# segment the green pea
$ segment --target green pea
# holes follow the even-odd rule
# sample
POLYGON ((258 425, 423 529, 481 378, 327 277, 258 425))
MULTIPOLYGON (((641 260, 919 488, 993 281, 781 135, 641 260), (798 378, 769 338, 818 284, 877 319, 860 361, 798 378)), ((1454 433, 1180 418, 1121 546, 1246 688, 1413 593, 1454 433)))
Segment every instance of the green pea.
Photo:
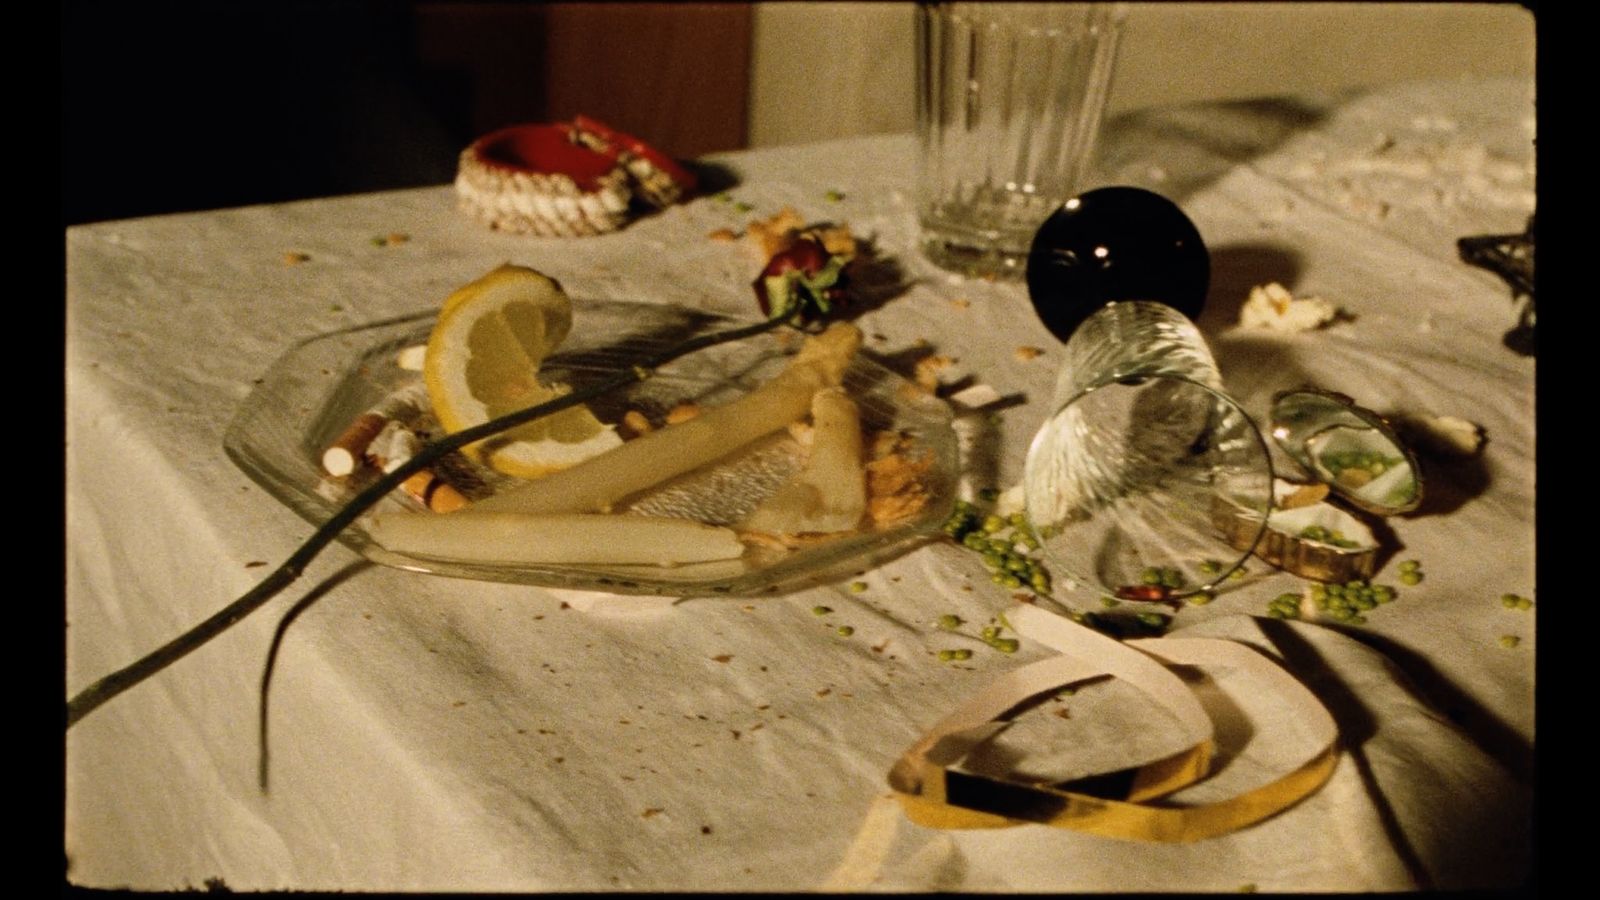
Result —
POLYGON ((969 649, 961 648, 951 651, 952 658, 956 660, 969 660, 973 652, 969 649))
POLYGON ((1519 597, 1517 601, 1517 608, 1520 610, 1528 610, 1533 606, 1533 602, 1530 598, 1524 597, 1519 597))
POLYGON ((1407 571, 1400 574, 1399 579, 1403 585, 1414 586, 1420 583, 1423 579, 1422 574, 1418 571, 1407 571))
POLYGON ((1229 580, 1241 580, 1247 576, 1247 569, 1242 566, 1230 572, 1229 580))
POLYGON ((1006 588, 1016 589, 1021 587, 1022 582, 1015 574, 1006 574, 1002 582, 1006 588))
POLYGON ((1020 648, 1020 643, 1017 639, 1006 638, 997 640, 993 644, 994 648, 1003 653, 1010 654, 1015 652, 1020 648))
POLYGON ((838 202, 844 199, 844 195, 842 192, 835 189, 831 189, 825 192, 824 197, 828 202, 838 202))
POLYGON ((837 634, 843 637, 848 637, 854 635, 854 628, 850 626, 839 626, 837 629, 837 634))
POLYGON ((1188 598, 1187 603, 1197 606, 1202 606, 1210 603, 1215 599, 1215 595, 1209 591, 1200 591, 1188 598))
POLYGON ((1148 612, 1138 614, 1137 618, 1140 623, 1153 628, 1159 628, 1164 626, 1167 622, 1167 617, 1160 613, 1148 612))
POLYGON ((1150 567, 1143 570, 1140 576, 1141 583, 1145 585, 1156 586, 1161 584, 1162 580, 1162 574, 1157 568, 1150 567))
POLYGON ((1003 528, 1005 523, 999 516, 991 514, 983 520, 982 528, 984 532, 991 534, 998 532, 1003 528))
POLYGON ((1506 634, 1499 637, 1499 642, 1500 646, 1509 649, 1517 647, 1520 643, 1520 639, 1517 635, 1506 634))
POLYGON ((1014 528, 1021 529, 1025 529, 1028 523, 1025 514, 1020 512, 1016 512, 1011 514, 1006 521, 1014 528))
POLYGON ((1102 596, 1100 601, 1102 605, 1107 608, 1112 608, 1120 605, 1120 601, 1116 598, 1111 596, 1102 596))
POLYGON ((819 605, 813 607, 811 611, 814 615, 819 616, 827 615, 833 611, 830 607, 819 605))
POLYGON ((937 655, 939 660, 948 662, 954 658, 954 651, 949 649, 941 649, 937 655))
POLYGON ((868 584, 863 581, 854 581, 849 586, 850 591, 857 594, 865 592, 868 588, 868 584))
POLYGON ((1215 560, 1207 559, 1198 564, 1198 571, 1202 574, 1209 576, 1214 576, 1220 573, 1221 569, 1221 563, 1215 560))
POLYGON ((961 618, 954 614, 945 614, 940 616, 936 623, 939 628, 946 630, 953 630, 959 627, 964 622, 961 618))
POLYGON ((1162 574, 1162 584, 1167 587, 1176 589, 1182 587, 1184 583, 1184 578, 1181 572, 1176 569, 1167 569, 1162 574))
POLYGON ((1030 585, 1036 592, 1043 593, 1048 593, 1050 588, 1050 582, 1047 574, 1042 571, 1034 571, 1030 578, 1030 585))
POLYGON ((1517 595, 1508 593, 1501 596, 1501 602, 1502 606, 1509 609, 1513 609, 1517 607, 1519 599, 1517 595))
POLYGON ((1403 561, 1399 564, 1399 571, 1403 573, 1416 571, 1420 570, 1421 565, 1419 560, 1414 559, 1403 561))

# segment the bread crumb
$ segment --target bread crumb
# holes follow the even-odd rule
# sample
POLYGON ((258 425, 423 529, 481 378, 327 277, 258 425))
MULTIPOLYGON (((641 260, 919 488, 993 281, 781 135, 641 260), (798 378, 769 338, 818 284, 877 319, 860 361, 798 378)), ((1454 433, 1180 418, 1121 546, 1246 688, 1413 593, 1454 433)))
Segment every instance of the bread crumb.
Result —
POLYGON ((285 265, 297 265, 301 263, 309 261, 311 259, 310 255, 302 252, 289 251, 282 254, 283 261, 285 265))
POLYGON ((970 300, 966 298, 954 298, 950 300, 950 304, 957 309, 966 309, 970 307, 970 300))
POLYGON ((1036 358, 1042 355, 1046 352, 1043 348, 1027 345, 1021 345, 1015 348, 1015 355, 1018 360, 1026 362, 1036 358))
POLYGON ((915 365, 914 380, 918 386, 929 392, 935 391, 939 384, 939 373, 950 366, 955 361, 948 356, 938 355, 929 355, 917 361, 915 365))
POLYGON ((785 248, 794 238, 794 234, 805 226, 804 220, 793 207, 785 206, 777 213, 770 217, 751 221, 746 230, 745 235, 764 262, 785 248))
POLYGON ((1305 332, 1320 328, 1336 319, 1339 311, 1333 304, 1318 297, 1295 298, 1279 283, 1274 282, 1252 288, 1248 299, 1240 311, 1239 326, 1246 328, 1254 328, 1288 332, 1305 332))
POLYGON ((723 227, 712 231, 707 234, 707 238, 714 241, 723 242, 732 242, 738 239, 739 235, 731 229, 723 227))
POLYGON ((1477 455, 1486 443, 1486 431, 1481 425, 1459 417, 1421 414, 1395 417, 1397 428, 1405 440, 1423 450, 1439 456, 1455 458, 1467 458, 1477 455))

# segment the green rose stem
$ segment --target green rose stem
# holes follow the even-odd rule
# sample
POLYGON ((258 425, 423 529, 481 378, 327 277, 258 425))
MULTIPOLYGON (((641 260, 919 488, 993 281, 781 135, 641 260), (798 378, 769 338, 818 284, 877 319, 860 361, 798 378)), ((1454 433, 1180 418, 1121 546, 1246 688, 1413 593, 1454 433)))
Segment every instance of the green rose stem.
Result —
POLYGON ((66 725, 68 729, 103 704, 154 675, 211 640, 277 595, 301 575, 308 564, 349 525, 413 474, 461 447, 530 421, 583 403, 629 384, 647 379, 654 369, 695 351, 761 334, 783 324, 795 322, 808 306, 799 303, 781 316, 740 327, 697 337, 647 358, 607 380, 538 405, 518 411, 430 442, 403 464, 355 496, 307 539, 289 558, 258 585, 199 624, 131 664, 97 680, 66 703, 66 725))

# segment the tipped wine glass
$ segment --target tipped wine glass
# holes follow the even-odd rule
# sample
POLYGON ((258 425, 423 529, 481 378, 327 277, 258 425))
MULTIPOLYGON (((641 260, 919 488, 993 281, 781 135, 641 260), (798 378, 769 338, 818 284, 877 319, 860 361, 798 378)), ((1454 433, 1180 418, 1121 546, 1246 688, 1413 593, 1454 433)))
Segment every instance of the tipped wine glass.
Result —
POLYGON ((1195 324, 1209 285, 1209 257, 1196 227, 1173 202, 1151 192, 1128 186, 1092 190, 1064 203, 1037 231, 1026 268, 1030 297, 1041 319, 1066 345, 1049 412, 1030 445, 1023 477, 1027 517, 1051 566, 1074 581, 1122 599, 1174 600, 1216 587, 1249 558, 1260 533, 1242 550, 1217 523, 1221 517, 1251 512, 1264 530, 1272 499, 1273 470, 1267 444, 1251 417, 1225 392, 1213 356, 1195 324))

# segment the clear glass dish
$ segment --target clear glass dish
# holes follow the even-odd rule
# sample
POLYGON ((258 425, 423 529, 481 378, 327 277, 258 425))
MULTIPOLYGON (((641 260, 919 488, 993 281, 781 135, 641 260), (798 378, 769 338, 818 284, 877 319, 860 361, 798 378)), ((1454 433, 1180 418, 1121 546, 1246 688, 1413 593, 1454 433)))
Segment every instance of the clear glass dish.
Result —
MULTIPOLYGON (((809 580, 826 580, 879 563, 936 534, 953 508, 958 462, 950 408, 863 354, 846 371, 844 387, 858 403, 869 442, 874 431, 892 430, 907 436, 913 453, 928 453, 932 463, 921 477, 928 499, 917 513, 884 528, 869 526, 788 548, 757 545, 735 560, 668 567, 641 565, 486 565, 395 553, 375 545, 364 526, 376 512, 421 506, 400 492, 391 494, 340 534, 340 541, 375 562, 417 572, 525 584, 673 596, 771 592, 809 580)), ((342 479, 327 475, 320 465, 323 451, 364 411, 422 377, 397 363, 402 349, 425 343, 437 315, 431 311, 315 336, 292 347, 268 370, 241 406, 225 434, 224 447, 230 458, 266 491, 314 525, 321 525, 378 474, 368 466, 342 479)), ((579 386, 630 366, 651 351, 740 323, 729 317, 663 305, 574 300, 574 326, 562 349, 543 364, 540 378, 579 386)), ((779 335, 771 333, 698 351, 660 369, 655 376, 589 404, 601 421, 616 424, 628 409, 639 409, 658 423, 666 411, 684 402, 712 406, 744 393, 780 372, 799 340, 786 347, 779 335)), ((629 499, 618 510, 688 518, 731 526, 773 492, 799 465, 799 444, 786 432, 779 432, 721 460, 629 499)), ((453 459, 481 495, 519 483, 459 456, 453 459)), ((418 429, 434 424, 425 412, 418 429)))

